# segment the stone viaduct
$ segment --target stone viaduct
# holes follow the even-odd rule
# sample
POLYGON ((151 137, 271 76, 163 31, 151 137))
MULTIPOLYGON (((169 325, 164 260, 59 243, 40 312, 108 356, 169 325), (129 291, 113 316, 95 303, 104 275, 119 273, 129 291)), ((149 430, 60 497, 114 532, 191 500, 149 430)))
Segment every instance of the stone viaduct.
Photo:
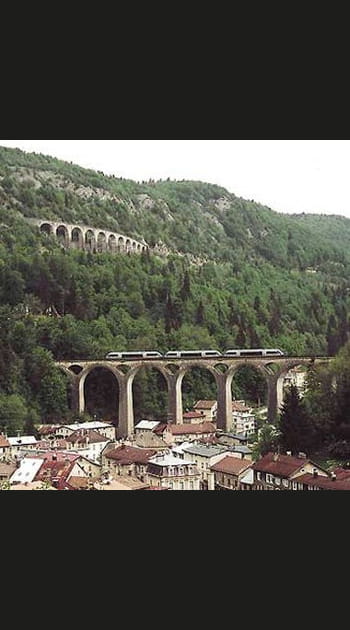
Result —
POLYGON ((95 228, 78 224, 69 224, 64 222, 36 219, 26 219, 30 223, 37 226, 42 233, 55 236, 60 241, 64 247, 72 249, 79 249, 95 253, 101 253, 105 252, 116 253, 140 253, 148 249, 148 245, 143 241, 137 241, 134 239, 108 230, 95 228))
POLYGON ((283 402, 283 378, 292 367, 305 366, 309 368, 321 363, 328 363, 331 359, 327 357, 276 357, 276 359, 260 357, 255 358, 177 359, 150 359, 138 361, 105 361, 67 361, 59 362, 55 364, 68 375, 72 385, 72 408, 79 413, 85 412, 85 381, 88 375, 96 368, 104 368, 110 371, 114 375, 119 387, 118 432, 118 438, 124 438, 133 433, 134 427, 133 396, 133 382, 136 375, 142 368, 155 368, 163 375, 168 387, 168 399, 167 422, 179 424, 183 423, 182 388, 183 377, 193 368, 205 368, 214 376, 217 387, 217 428, 228 431, 232 422, 232 395, 231 386, 235 373, 240 367, 249 365, 262 373, 267 382, 268 394, 268 418, 270 422, 274 421, 283 402))

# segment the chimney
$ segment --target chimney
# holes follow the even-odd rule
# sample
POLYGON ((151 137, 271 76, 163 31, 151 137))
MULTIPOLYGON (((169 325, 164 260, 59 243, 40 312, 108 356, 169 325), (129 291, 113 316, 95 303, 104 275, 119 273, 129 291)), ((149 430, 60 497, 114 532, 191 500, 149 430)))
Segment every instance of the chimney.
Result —
POLYGON ((332 481, 336 481, 336 474, 333 472, 331 472, 331 477, 332 481))
POLYGON ((277 453, 276 452, 273 456, 273 461, 276 462, 279 460, 279 454, 277 453))
POLYGON ((314 468, 313 471, 313 477, 318 477, 318 473, 317 469, 314 468))

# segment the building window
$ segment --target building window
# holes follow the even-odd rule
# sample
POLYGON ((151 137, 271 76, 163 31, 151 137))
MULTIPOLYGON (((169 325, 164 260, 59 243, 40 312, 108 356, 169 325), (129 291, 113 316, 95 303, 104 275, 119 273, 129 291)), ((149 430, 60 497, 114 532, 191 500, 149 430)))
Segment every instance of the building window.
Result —
POLYGON ((273 475, 269 474, 266 474, 266 481, 267 483, 271 483, 272 485, 273 481, 273 475))
POLYGON ((278 477, 275 477, 275 483, 278 485, 280 485, 281 481, 282 480, 278 477))
POLYGON ((261 481, 261 472, 257 472, 257 480, 260 481, 261 481))
POLYGON ((180 482, 180 490, 184 490, 184 483, 182 482, 180 482))
POLYGON ((193 490, 194 488, 194 484, 192 480, 190 483, 190 490, 193 490))

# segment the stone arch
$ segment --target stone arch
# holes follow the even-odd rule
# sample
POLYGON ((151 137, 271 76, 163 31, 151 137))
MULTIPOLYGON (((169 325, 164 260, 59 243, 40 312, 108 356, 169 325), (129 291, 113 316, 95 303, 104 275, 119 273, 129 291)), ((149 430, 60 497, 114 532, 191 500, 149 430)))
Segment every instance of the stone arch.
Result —
POLYGON ((117 251, 117 240, 115 235, 113 234, 111 234, 108 239, 108 250, 109 252, 114 253, 117 251))
POLYGON ((66 247, 70 246, 69 245, 69 234, 68 230, 66 226, 62 224, 61 224, 57 227, 56 232, 56 236, 60 243, 66 247))
MULTIPOLYGON (((220 379, 220 375, 214 367, 198 360, 197 362, 186 363, 186 365, 181 367, 180 373, 178 378, 181 396, 182 400, 182 405, 185 396, 188 398, 190 397, 185 395, 189 393, 189 392, 184 391, 183 382, 186 377, 194 370, 200 370, 208 372, 211 374, 215 381, 216 392, 215 399, 218 400, 219 396, 220 379)), ((185 405, 185 407, 190 406, 192 405, 190 403, 189 405, 185 405)), ((193 404, 195 402, 193 399, 193 404)))
POLYGON ((96 240, 94 232, 90 229, 89 228, 86 232, 85 237, 85 247, 87 251, 91 252, 95 252, 96 250, 96 240))
MULTIPOLYGON (((102 362, 100 363, 95 363, 92 365, 86 367, 82 370, 78 376, 79 382, 79 413, 83 413, 86 409, 86 379, 96 370, 104 370, 108 372, 112 373, 115 378, 117 384, 118 390, 118 394, 120 395, 121 388, 122 382, 122 375, 112 366, 106 363, 102 362)), ((118 405, 117 402, 115 406, 116 414, 118 414, 118 405)))
POLYGON ((142 248, 142 252, 146 252, 147 249, 144 245, 142 248))
POLYGON ((118 252, 122 252, 125 251, 125 240, 121 235, 118 239, 118 252))
POLYGON ((127 239, 125 243, 125 250, 128 254, 131 250, 131 243, 130 239, 127 239))
POLYGON ((97 239, 97 251, 98 253, 102 253, 106 252, 107 248, 107 242, 106 235, 104 232, 100 231, 98 234, 97 239))
POLYGON ((134 240, 132 243, 132 252, 135 253, 137 249, 137 244, 134 240))
POLYGON ((141 244, 137 244, 137 253, 141 253, 141 244))
POLYGON ((166 410, 169 405, 169 374, 162 365, 152 363, 148 364, 146 363, 132 369, 127 376, 131 383, 132 389, 134 424, 143 419, 163 421, 167 414, 166 410), (138 376, 142 377, 147 375, 148 383, 148 393, 151 387, 159 408, 161 409, 161 413, 159 417, 151 409, 147 409, 147 394, 142 387, 143 383, 138 383, 138 376), (137 405, 141 401, 141 408, 137 405))
POLYGON ((47 235, 52 235, 53 233, 53 226, 49 223, 42 223, 40 226, 40 232, 47 235))
POLYGON ((72 247, 79 249, 82 249, 84 244, 84 239, 82 230, 78 227, 74 227, 71 232, 71 241, 72 247))

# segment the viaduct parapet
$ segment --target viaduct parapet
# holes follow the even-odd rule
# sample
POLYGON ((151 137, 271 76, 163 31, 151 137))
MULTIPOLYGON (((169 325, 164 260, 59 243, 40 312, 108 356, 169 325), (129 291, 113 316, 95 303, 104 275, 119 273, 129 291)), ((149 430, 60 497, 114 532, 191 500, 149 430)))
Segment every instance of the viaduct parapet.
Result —
POLYGON ((63 361, 55 364, 70 377, 72 389, 72 403, 74 410, 79 413, 83 413, 86 407, 85 392, 85 381, 88 375, 96 368, 104 368, 110 371, 115 377, 119 387, 119 409, 116 402, 116 415, 118 415, 118 438, 125 438, 134 432, 133 383, 136 374, 143 368, 151 368, 156 369, 163 375, 168 387, 168 399, 167 422, 178 424, 183 423, 182 384, 185 374, 194 368, 205 368, 214 376, 217 387, 217 428, 227 432, 231 429, 232 419, 232 381, 236 372, 240 367, 249 365, 261 372, 267 382, 268 394, 268 419, 271 423, 276 419, 283 401, 283 378, 292 367, 303 366, 310 368, 321 363, 327 363, 332 359, 327 357, 312 358, 308 357, 286 357, 275 359, 263 358, 248 358, 176 360, 110 361, 63 361))
POLYGON ((63 222, 31 218, 26 220, 33 225, 37 226, 42 233, 56 237, 64 247, 71 249, 78 249, 95 253, 102 253, 106 252, 115 253, 135 253, 139 254, 149 249, 147 243, 143 241, 138 241, 130 237, 104 229, 100 229, 78 224, 70 224, 63 222))

